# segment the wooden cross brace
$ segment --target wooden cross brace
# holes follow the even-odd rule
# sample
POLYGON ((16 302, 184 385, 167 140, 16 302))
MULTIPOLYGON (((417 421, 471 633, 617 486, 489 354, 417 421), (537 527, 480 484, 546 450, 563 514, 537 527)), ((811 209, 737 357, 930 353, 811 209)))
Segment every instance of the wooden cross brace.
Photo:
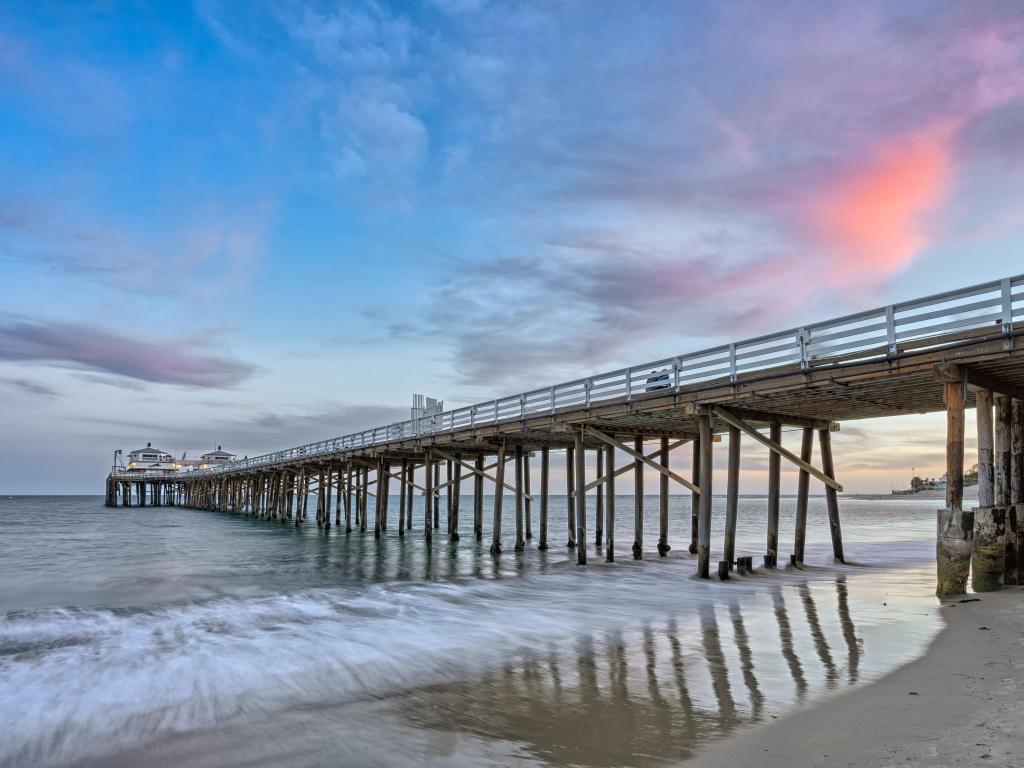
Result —
POLYGON ((843 492, 843 486, 838 482, 788 450, 778 443, 765 436, 739 417, 720 406, 713 406, 713 414, 753 438, 774 452, 821 481, 827 486, 839 492, 843 492))
MULTIPOLYGON (((464 468, 493 482, 497 485, 498 482, 496 478, 459 459, 440 450, 434 449, 433 452, 442 458, 459 464, 464 468)), ((503 487, 516 493, 517 489, 512 485, 508 483, 500 483, 503 487)), ((533 500, 532 495, 522 492, 522 497, 531 501, 533 500)))
MULTIPOLYGON (((584 488, 584 493, 607 482, 610 477, 617 477, 634 469, 632 463, 627 463, 622 466, 617 468, 612 475, 605 475, 587 484, 584 488)), ((669 444, 668 449, 670 452, 691 441, 688 439, 681 439, 669 444)), ((646 456, 645 459, 656 459, 661 453, 660 447, 646 456)), ((575 497, 575 491, 571 494, 575 497)))
POLYGON ((592 427, 586 426, 586 431, 601 440, 649 466, 695 493, 700 493, 700 489, 695 485, 669 469, 664 467, 619 441, 592 427))

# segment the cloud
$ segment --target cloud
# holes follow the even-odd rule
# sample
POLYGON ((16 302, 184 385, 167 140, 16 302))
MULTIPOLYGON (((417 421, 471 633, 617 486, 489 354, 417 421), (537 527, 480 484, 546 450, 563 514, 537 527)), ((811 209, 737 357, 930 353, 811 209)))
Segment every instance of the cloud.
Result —
POLYGON ((33 321, 9 318, 0 320, 0 360, 19 362, 41 362, 78 367, 143 381, 203 388, 228 388, 236 386, 248 378, 255 370, 253 366, 243 362, 200 354, 197 350, 202 344, 193 340, 181 340, 159 343, 114 333, 94 326, 64 322, 33 321))
POLYGON ((144 236, 123 225, 100 226, 52 202, 44 203, 22 195, 0 196, 0 256, 66 275, 70 274, 132 293, 150 287, 158 280, 163 295, 208 293, 221 298, 228 291, 238 291, 247 284, 260 260, 269 219, 269 205, 262 203, 227 207, 211 203, 188 211, 170 223, 156 222, 155 233, 144 236))
POLYGON ((831 284, 845 286, 867 280, 876 283, 906 266, 931 241, 924 217, 936 212, 947 196, 953 171, 953 144, 956 133, 954 124, 945 122, 922 129, 909 136, 885 142, 865 157, 851 158, 850 169, 818 190, 809 210, 810 226, 828 261, 824 275, 831 284))
POLYGON ((3 385, 26 394, 47 398, 54 398, 59 396, 60 394, 57 390, 45 384, 33 380, 18 378, 1 378, 0 383, 3 385))
POLYGON ((104 427, 106 437, 137 441, 151 440, 178 455, 183 451, 207 450, 207 446, 221 445, 235 454, 252 456, 353 433, 406 419, 410 416, 408 409, 376 405, 333 404, 324 406, 261 414, 255 409, 251 416, 215 416, 190 422, 113 420, 100 418, 84 418, 79 421, 104 427))

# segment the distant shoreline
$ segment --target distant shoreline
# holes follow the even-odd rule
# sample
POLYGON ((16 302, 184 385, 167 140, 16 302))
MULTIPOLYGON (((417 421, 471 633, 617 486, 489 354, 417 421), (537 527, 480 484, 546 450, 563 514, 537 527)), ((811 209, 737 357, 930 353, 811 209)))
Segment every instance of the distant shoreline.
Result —
MULTIPOLYGON (((844 494, 839 498, 844 499, 867 500, 885 500, 889 501, 908 500, 945 500, 945 490, 924 490, 911 494, 844 494)), ((966 487, 963 495, 965 499, 977 499, 977 485, 966 487)))

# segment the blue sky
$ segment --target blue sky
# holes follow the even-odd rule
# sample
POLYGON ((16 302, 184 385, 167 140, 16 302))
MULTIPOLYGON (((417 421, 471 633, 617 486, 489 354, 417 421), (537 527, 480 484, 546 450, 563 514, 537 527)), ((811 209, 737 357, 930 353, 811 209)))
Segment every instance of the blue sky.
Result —
MULTIPOLYGON (((354 2, 10 4, 0 9, 0 270, 0 492, 96 491, 113 450, 152 442, 176 453, 223 446, 249 455, 405 417, 412 392, 426 392, 454 405, 1023 271, 1024 14, 1017 3, 648 3, 437 0, 419 3, 354 2)), ((941 419, 916 417, 887 427, 851 424, 844 438, 848 487, 870 491, 904 483, 911 467, 941 473, 941 419)), ((761 488, 754 470, 745 490, 761 488)))

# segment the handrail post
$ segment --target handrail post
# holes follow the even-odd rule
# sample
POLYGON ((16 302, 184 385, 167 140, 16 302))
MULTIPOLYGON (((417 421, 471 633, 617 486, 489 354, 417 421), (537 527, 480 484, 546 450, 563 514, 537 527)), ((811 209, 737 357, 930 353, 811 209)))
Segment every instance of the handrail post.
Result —
POLYGON ((550 388, 550 411, 553 413, 556 409, 556 388, 553 384, 550 388))
POLYGON ((584 380, 585 398, 585 406, 589 409, 591 402, 592 379, 588 378, 584 380))
POLYGON ((802 371, 806 371, 809 366, 807 351, 809 336, 809 330, 805 327, 801 327, 798 332, 798 340, 800 356, 800 367, 802 371))
POLYGON ((1012 305, 1011 282, 1011 278, 1005 278, 1001 280, 1001 320, 1003 333, 1010 333, 1012 330, 1012 305))
POLYGON ((730 382, 736 383, 737 372, 736 353, 736 343, 730 343, 729 348, 729 369, 730 371, 729 376, 730 382))
POLYGON ((897 354, 896 334, 895 323, 895 312, 893 304, 885 307, 886 319, 886 329, 888 354, 893 356, 897 354))
POLYGON ((673 359, 673 383, 675 391, 678 392, 681 386, 680 377, 682 366, 682 360, 679 356, 673 359))
POLYGON ((631 403, 632 395, 632 368, 628 368, 626 372, 626 401, 631 403))

